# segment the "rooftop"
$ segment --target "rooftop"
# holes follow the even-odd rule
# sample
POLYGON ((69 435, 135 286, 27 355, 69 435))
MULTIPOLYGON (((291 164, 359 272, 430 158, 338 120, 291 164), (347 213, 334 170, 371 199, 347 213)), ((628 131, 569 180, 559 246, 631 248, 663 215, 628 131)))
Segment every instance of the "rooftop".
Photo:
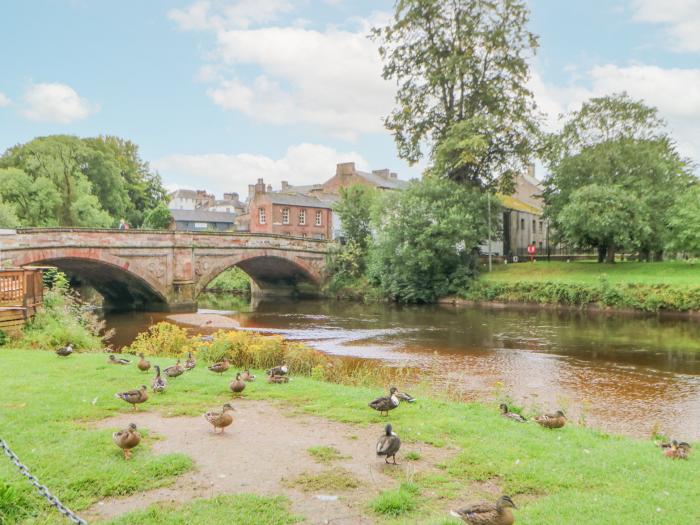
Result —
POLYGON ((275 204, 321 208, 330 208, 329 204, 315 197, 298 193, 284 192, 268 192, 263 195, 269 196, 271 202, 275 204))
POLYGON ((199 210, 170 210, 171 214, 175 221, 205 222, 214 223, 227 223, 234 224, 236 214, 232 213, 211 211, 199 210))

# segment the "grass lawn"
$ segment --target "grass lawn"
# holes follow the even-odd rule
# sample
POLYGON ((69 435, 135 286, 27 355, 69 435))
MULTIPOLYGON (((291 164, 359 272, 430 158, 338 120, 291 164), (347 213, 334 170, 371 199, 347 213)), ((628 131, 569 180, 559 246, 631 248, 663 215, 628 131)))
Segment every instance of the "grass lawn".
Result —
POLYGON ((481 279, 488 282, 539 282, 544 281, 583 284, 596 284, 603 275, 611 284, 644 284, 648 285, 663 284, 678 286, 700 286, 700 263, 692 263, 680 261, 673 261, 653 263, 633 262, 620 262, 613 264, 600 264, 593 261, 552 262, 538 261, 534 263, 524 263, 501 265, 495 265, 492 273, 485 272, 481 273, 481 279))
MULTIPOLYGON (((385 419, 366 406, 382 389, 348 387, 296 376, 291 383, 281 386, 258 381, 245 391, 247 397, 288 403, 300 410, 343 422, 378 425, 389 420, 404 442, 423 442, 451 451, 445 463, 404 480, 397 469, 397 484, 366 503, 366 512, 375 513, 379 523, 441 525, 460 523, 446 516, 446 508, 482 497, 493 484, 512 496, 520 509, 515 511, 518 524, 626 525, 700 523, 699 493, 700 457, 696 450, 688 461, 667 460, 651 441, 635 440, 570 425, 554 432, 531 424, 519 424, 500 418, 496 407, 423 398, 413 404, 403 404, 385 419)), ((121 451, 112 444, 109 430, 94 429, 89 423, 131 408, 113 396, 115 392, 150 383, 150 375, 142 375, 135 366, 123 367, 106 364, 106 355, 82 354, 60 359, 50 352, 1 349, 0 358, 0 436, 8 442, 33 473, 73 510, 79 511, 107 496, 133 493, 172 482, 176 476, 194 467, 184 455, 154 456, 149 448, 154 437, 147 434, 129 462, 123 461, 121 451)), ((232 516, 256 516, 250 523, 275 525, 295 522, 284 499, 241 495, 199 500, 185 505, 134 512, 113 522, 120 524, 203 524, 234 523, 232 516)), ((163 396, 154 396, 140 408, 169 415, 198 414, 231 398, 228 388, 231 373, 218 378, 199 365, 195 370, 172 382, 163 396)), ((33 524, 63 523, 55 511, 42 503, 8 460, 0 458, 0 521, 33 524)), ((172 363, 173 359, 150 359, 155 363, 172 363)), ((319 458, 328 455, 328 451, 318 451, 319 458)))

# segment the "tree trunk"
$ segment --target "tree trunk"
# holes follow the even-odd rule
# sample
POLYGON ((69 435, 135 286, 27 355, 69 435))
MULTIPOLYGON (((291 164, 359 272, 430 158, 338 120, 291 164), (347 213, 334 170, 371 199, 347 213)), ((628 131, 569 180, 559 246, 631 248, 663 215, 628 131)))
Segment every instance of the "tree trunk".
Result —
POLYGON ((607 249, 607 247, 599 244, 598 249, 598 263, 603 263, 605 260, 607 249))
POLYGON ((615 247, 612 243, 607 247, 606 262, 611 264, 616 262, 615 261, 615 247))
POLYGON ((658 250, 654 252, 654 259, 653 257, 654 262, 659 262, 663 261, 663 250, 658 250))
POLYGON ((646 249, 640 251, 639 256, 639 261, 650 262, 650 251, 646 249))

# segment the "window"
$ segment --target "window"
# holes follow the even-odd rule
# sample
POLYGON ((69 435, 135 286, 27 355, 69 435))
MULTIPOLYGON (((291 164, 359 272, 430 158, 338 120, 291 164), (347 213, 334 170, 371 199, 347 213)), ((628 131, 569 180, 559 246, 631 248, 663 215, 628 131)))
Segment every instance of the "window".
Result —
POLYGON ((289 212, 289 208, 283 208, 282 211, 282 223, 285 224, 289 224, 289 216, 290 216, 289 212))
POLYGON ((266 224, 266 218, 265 209, 261 207, 258 212, 259 218, 259 223, 262 224, 266 224))
POLYGON ((543 242, 541 241, 539 241, 539 246, 540 252, 543 248, 543 242))
POLYGON ((322 224, 322 211, 320 210, 316 210, 315 215, 315 225, 317 226, 321 226, 322 224))
POLYGON ((536 231, 536 222, 534 219, 532 222, 532 232, 535 233, 536 231))
POLYGON ((540 232, 543 232, 543 221, 539 221, 539 226, 540 232))
POLYGON ((303 209, 299 211, 299 225, 305 225, 306 223, 306 211, 307 210, 303 209))
POLYGON ((525 221, 522 217, 520 220, 520 226, 521 230, 524 230, 525 228, 525 221))

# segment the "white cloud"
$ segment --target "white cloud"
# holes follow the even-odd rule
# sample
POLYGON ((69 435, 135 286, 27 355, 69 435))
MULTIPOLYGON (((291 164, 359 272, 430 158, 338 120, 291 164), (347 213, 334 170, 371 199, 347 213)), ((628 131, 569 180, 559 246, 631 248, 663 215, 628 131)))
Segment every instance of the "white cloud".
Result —
POLYGON ((647 104, 657 107, 661 116, 667 121, 673 137, 677 140, 681 153, 692 158, 696 161, 700 161, 700 89, 692 89, 693 86, 700 86, 700 69, 663 68, 651 65, 636 65, 622 66, 607 64, 590 69, 581 81, 564 86, 546 85, 537 74, 533 77, 532 88, 540 107, 549 114, 548 122, 550 129, 556 127, 553 115, 577 109, 587 98, 626 91, 631 97, 644 100, 647 104))
POLYGON ((11 102, 9 98, 4 94, 1 91, 0 93, 0 107, 4 107, 9 106, 11 102))
POLYGON ((220 30, 231 28, 247 28, 254 24, 270 22, 276 19, 280 14, 289 13, 295 8, 290 0, 240 0, 233 2, 199 0, 184 9, 173 9, 168 12, 167 16, 178 24, 182 30, 205 30, 209 29, 220 30))
POLYGON ((677 51, 684 51, 695 52, 700 51, 700 0, 633 0, 632 5, 634 12, 634 21, 660 24, 666 26, 668 35, 668 46, 677 51))
POLYGON ((339 152, 332 148, 317 144, 302 143, 288 148, 283 158, 273 159, 267 156, 243 153, 237 154, 202 154, 196 155, 174 154, 151 163, 163 177, 167 187, 174 188, 206 189, 220 195, 224 192, 237 191, 244 199, 247 195, 247 186, 262 177, 266 184, 272 184, 275 189, 279 189, 284 179, 294 185, 299 185, 323 182, 334 175, 336 164, 340 162, 355 162, 358 169, 367 169, 368 164, 361 155, 355 152, 339 152))
POLYGON ((77 92, 68 85, 56 83, 41 83, 32 85, 25 93, 23 97, 25 104, 22 114, 30 120, 49 122, 68 123, 85 118, 100 109, 79 96, 77 92))

